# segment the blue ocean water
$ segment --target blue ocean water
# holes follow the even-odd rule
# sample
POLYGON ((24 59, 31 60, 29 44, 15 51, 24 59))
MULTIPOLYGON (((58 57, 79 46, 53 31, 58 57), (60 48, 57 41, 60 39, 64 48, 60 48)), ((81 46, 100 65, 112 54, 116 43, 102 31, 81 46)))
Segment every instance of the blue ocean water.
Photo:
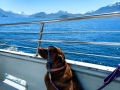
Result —
MULTIPOLYGON (((85 32, 76 33, 52 34, 43 34, 42 40, 63 40, 72 41, 76 41, 99 42, 116 42, 120 43, 120 32, 112 32, 115 31, 120 31, 120 18, 118 17, 114 17, 116 18, 111 18, 95 19, 83 20, 66 22, 52 23, 45 24, 44 28, 44 32, 60 32, 81 31, 87 31, 85 32), (113 31, 111 32, 103 32, 105 31, 113 31), (102 32, 96 32, 98 31, 104 31, 102 32), (97 31, 95 32, 90 32, 92 31, 97 31)), ((36 49, 31 49, 37 47, 37 41, 30 41, 31 39, 34 40, 38 40, 39 36, 40 29, 40 25, 38 24, 28 25, 8 26, 0 26, 0 48, 3 49, 7 49, 11 50, 20 51, 28 53, 36 53, 36 49), (24 40, 12 40, 2 39, 5 38, 16 38, 29 39, 28 41, 24 40), (18 47, 16 46, 33 47, 31 48, 24 48, 18 47), (36 32, 32 34, 25 34, 31 32, 36 32), (18 33, 20 32, 27 32, 25 33, 18 33), (12 33, 7 33, 7 32, 11 32, 12 33)), ((90 54, 110 56, 119 57, 120 55, 120 46, 100 45, 93 45, 81 44, 61 43, 50 43, 42 42, 41 45, 41 47, 45 47, 46 48, 51 45, 59 47, 64 51, 75 52, 87 54, 90 54)), ((116 67, 120 62, 120 58, 108 58, 97 56, 81 55, 83 54, 77 55, 79 54, 69 54, 65 53, 66 58, 69 59, 85 62, 86 62, 108 66, 116 67)), ((4 17, 0 18, 0 24, 6 23, 25 22, 33 21, 50 20, 47 18, 13 18, 4 17)))

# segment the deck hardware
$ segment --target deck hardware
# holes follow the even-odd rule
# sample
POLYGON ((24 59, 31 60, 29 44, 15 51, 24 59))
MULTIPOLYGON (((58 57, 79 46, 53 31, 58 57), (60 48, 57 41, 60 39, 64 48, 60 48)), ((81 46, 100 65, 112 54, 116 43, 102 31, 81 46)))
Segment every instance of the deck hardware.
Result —
POLYGON ((15 76, 11 75, 7 73, 4 74, 5 80, 3 82, 8 85, 20 90, 27 90, 28 86, 26 81, 15 76))

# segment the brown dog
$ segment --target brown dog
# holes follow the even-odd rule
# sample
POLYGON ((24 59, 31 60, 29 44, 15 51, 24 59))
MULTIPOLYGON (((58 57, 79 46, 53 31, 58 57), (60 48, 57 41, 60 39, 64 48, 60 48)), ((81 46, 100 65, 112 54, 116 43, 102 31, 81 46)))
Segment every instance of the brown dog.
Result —
MULTIPOLYGON (((47 89, 48 90, 83 90, 80 87, 80 86, 77 81, 77 80, 73 74, 69 66, 65 60, 65 57, 61 49, 53 46, 51 46, 47 49, 43 48, 39 49, 38 52, 42 58, 47 59, 48 59, 48 56, 50 57, 50 63, 51 61, 50 68, 50 76, 48 71, 47 74, 46 72, 45 78, 44 78, 47 89), (48 51, 49 49, 49 55, 48 55, 48 51)), ((47 61, 46 67, 48 70, 48 63, 47 61)))

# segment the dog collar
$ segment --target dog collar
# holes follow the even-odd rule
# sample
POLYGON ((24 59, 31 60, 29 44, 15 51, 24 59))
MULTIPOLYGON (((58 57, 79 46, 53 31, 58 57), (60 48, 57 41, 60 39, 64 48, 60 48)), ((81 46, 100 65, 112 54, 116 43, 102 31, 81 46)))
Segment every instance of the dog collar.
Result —
POLYGON ((65 66, 63 66, 59 68, 52 68, 51 67, 50 72, 54 72, 59 71, 65 68, 65 66))

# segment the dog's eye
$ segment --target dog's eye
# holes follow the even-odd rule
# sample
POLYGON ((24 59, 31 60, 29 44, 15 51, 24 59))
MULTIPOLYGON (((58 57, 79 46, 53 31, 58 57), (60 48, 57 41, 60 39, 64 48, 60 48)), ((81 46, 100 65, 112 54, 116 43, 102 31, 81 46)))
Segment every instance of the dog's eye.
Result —
POLYGON ((55 52, 57 50, 54 49, 52 49, 48 51, 52 52, 55 52))
POLYGON ((50 53, 54 51, 52 49, 48 51, 50 52, 50 53))

